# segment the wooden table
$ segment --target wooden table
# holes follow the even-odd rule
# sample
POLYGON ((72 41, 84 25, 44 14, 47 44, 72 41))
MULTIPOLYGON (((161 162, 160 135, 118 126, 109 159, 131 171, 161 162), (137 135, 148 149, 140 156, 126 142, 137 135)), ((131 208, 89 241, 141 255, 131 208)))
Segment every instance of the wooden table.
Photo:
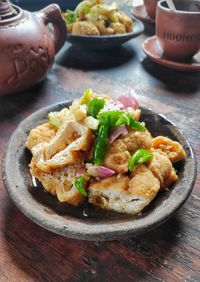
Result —
MULTIPOLYGON (((139 237, 126 240, 107 242, 96 242, 78 241, 58 236, 43 229, 26 218, 13 204, 6 192, 1 177, 0 185, 0 281, 95 281, 200 281, 200 166, 198 163, 198 177, 192 194, 183 207, 167 222, 159 228, 149 233, 139 237)), ((147 35, 151 34, 152 30, 148 28, 146 33, 117 50, 105 52, 86 51, 66 45, 57 57, 57 62, 44 82, 32 89, 14 96, 0 97, 0 163, 10 136, 21 120, 36 110, 45 106, 71 98, 79 97, 88 86, 98 92, 110 93, 114 98, 132 89, 136 91, 140 104, 162 113, 175 122, 188 138, 192 145, 198 160, 200 156, 200 149, 199 145, 200 129, 200 73, 179 73, 157 65, 146 58, 142 52, 140 47, 147 35)))

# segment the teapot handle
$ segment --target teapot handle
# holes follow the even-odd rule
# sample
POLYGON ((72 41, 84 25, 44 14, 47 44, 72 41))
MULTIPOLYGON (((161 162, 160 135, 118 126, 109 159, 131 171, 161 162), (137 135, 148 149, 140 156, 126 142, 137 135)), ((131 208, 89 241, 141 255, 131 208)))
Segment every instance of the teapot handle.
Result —
POLYGON ((62 17, 60 7, 56 4, 51 4, 40 11, 40 16, 42 19, 44 24, 47 25, 51 23, 53 25, 54 31, 53 29, 54 36, 54 40, 55 52, 57 53, 61 48, 64 44, 66 39, 67 31, 66 24, 63 18, 62 17))

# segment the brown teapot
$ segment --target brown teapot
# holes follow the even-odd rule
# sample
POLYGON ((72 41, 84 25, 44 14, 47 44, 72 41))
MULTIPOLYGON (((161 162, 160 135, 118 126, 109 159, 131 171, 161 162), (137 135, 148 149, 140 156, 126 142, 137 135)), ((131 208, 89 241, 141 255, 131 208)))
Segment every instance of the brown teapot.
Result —
POLYGON ((6 94, 20 91, 32 86, 44 78, 51 67, 54 61, 55 54, 60 50, 64 43, 66 38, 66 25, 64 20, 63 20, 59 6, 55 4, 50 5, 38 12, 33 13, 23 10, 17 6, 11 4, 6 0, 0 0, 0 94, 6 94))

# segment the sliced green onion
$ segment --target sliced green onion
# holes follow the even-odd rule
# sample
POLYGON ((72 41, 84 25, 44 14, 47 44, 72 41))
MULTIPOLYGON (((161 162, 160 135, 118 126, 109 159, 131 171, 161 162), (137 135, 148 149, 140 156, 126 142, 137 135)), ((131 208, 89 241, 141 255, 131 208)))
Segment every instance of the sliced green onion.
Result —
MULTIPOLYGON (((94 164, 98 165, 102 164, 109 148, 109 139, 108 137, 111 129, 119 126, 124 125, 128 127, 131 127, 139 131, 146 131, 146 130, 140 123, 140 122, 134 120, 132 116, 128 113, 124 111, 119 110, 103 112, 103 111, 98 112, 98 110, 91 114, 97 115, 95 116, 99 121, 100 126, 99 127, 98 134, 94 150, 93 160, 94 164)), ((134 163, 133 161, 133 165, 134 167, 134 163)))
POLYGON ((89 196, 88 195, 87 191, 86 191, 84 186, 85 178, 84 176, 79 176, 81 177, 76 178, 75 182, 75 186, 80 193, 85 197, 89 196))
POLYGON ((63 121, 65 116, 67 115, 69 111, 67 111, 69 110, 65 108, 60 111, 58 112, 50 112, 48 115, 48 119, 49 123, 57 128, 59 128, 63 121))
POLYGON ((146 150, 144 149, 138 149, 129 160, 128 166, 128 170, 131 172, 136 165, 141 164, 148 161, 152 159, 153 155, 146 150))
POLYGON ((117 127, 121 125, 129 126, 130 124, 130 117, 125 113, 123 113, 119 118, 116 123, 115 126, 117 127))
POLYGON ((140 131, 146 131, 145 127, 141 125, 141 123, 135 120, 131 117, 130 118, 130 126, 134 128, 135 129, 139 130, 140 131))
POLYGON ((77 6, 75 10, 75 13, 78 15, 76 16, 81 16, 81 14, 86 14, 90 12, 90 10, 91 2, 86 0, 81 2, 77 5, 77 6))
POLYGON ((59 116, 54 113, 52 112, 48 114, 48 117, 49 123, 57 128, 61 125, 62 122, 61 119, 58 117, 59 116))
POLYGON ((92 89, 89 88, 85 90, 84 93, 84 94, 81 100, 81 104, 86 104, 87 105, 90 101, 90 96, 92 92, 92 89))
POLYGON ((68 25, 70 25, 74 23, 75 21, 76 23, 76 13, 74 11, 68 10, 67 9, 65 16, 64 17, 67 24, 68 25))
POLYGON ((89 115, 90 115, 95 118, 96 118, 101 109, 103 109, 105 104, 105 100, 101 98, 95 98, 89 102, 88 105, 87 110, 89 115))
POLYGON ((100 126, 98 133, 97 139, 95 144, 93 158, 93 163, 97 165, 101 165, 102 164, 104 160, 106 155, 109 148, 109 138, 108 140, 109 132, 109 119, 107 122, 106 120, 104 124, 100 126))
POLYGON ((126 126, 127 126, 131 127, 140 131, 146 131, 145 127, 141 125, 141 123, 133 119, 133 117, 128 113, 124 111, 118 110, 114 110, 116 111, 100 112, 97 117, 100 121, 100 123, 104 121, 108 116, 110 120, 110 128, 117 127, 124 124, 126 126))
POLYGON ((116 124, 116 123, 123 113, 125 113, 124 111, 118 110, 114 110, 116 111, 112 111, 100 112, 97 117, 97 118, 100 122, 100 124, 104 124, 105 120, 109 120, 110 126, 110 128, 113 128, 116 124))

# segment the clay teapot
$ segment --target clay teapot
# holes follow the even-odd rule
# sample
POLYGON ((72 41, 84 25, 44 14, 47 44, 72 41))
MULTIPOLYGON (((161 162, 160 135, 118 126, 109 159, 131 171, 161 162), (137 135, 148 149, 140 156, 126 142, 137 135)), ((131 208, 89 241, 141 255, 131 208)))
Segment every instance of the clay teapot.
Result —
POLYGON ((63 20, 59 6, 55 4, 50 5, 38 12, 33 13, 23 10, 17 6, 11 4, 6 0, 0 0, 0 82, 0 95, 21 91, 35 84, 44 78, 51 67, 54 61, 55 54, 60 50, 64 43, 66 38, 66 25, 64 20, 63 20))

